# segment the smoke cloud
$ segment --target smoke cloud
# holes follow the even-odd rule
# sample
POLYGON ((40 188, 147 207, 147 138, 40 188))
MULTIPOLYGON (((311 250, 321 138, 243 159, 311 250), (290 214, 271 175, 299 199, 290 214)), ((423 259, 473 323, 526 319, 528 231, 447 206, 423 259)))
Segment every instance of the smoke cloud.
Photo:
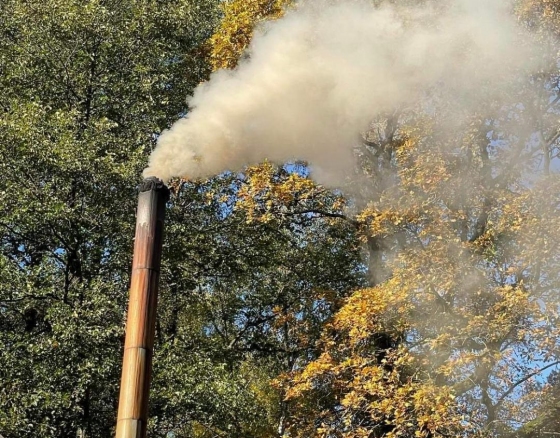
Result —
POLYGON ((191 179, 210 176, 226 170, 236 171, 265 159, 279 163, 296 160, 309 161, 315 178, 330 185, 341 183, 354 167, 353 147, 372 119, 400 107, 412 105, 436 87, 466 111, 494 95, 498 98, 504 91, 503 76, 509 71, 534 70, 529 54, 535 50, 511 13, 511 4, 500 0, 451 0, 444 5, 426 2, 421 6, 404 8, 385 4, 376 7, 371 2, 353 1, 332 4, 319 0, 302 4, 278 21, 266 24, 256 32, 247 56, 234 71, 216 71, 207 82, 200 85, 188 101, 190 109, 187 115, 161 134, 143 176, 156 176, 164 180, 178 175, 191 179))

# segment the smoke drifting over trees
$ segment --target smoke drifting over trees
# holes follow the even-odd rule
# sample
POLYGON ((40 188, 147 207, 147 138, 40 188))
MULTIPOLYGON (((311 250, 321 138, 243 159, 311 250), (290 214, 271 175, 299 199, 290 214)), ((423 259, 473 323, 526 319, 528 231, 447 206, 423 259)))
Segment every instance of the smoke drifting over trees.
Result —
POLYGON ((560 180, 559 176, 560 130, 560 0, 476 1, 399 0, 296 4, 287 8, 285 18, 271 24, 262 21, 278 17, 289 0, 25 0, 0 1, 0 366, 0 436, 114 437, 136 197, 134 190, 156 133, 185 113, 176 130, 163 135, 155 156, 172 160, 157 175, 185 175, 193 181, 172 179, 162 268, 148 436, 159 438, 384 437, 547 437, 560 432, 557 420, 560 395, 560 180), (311 165, 276 166, 273 161, 308 159, 311 165), (307 177, 310 166, 317 180, 343 188, 333 191, 307 177), (211 76, 210 60, 214 67, 240 67, 211 76), (194 177, 240 168, 203 180, 194 177), (185 111, 185 96, 193 94, 190 112, 185 111), (256 35, 245 57, 242 50, 251 39, 256 35))
MULTIPOLYGON (((189 129, 205 104, 204 93, 212 94, 212 81, 217 77, 236 84, 232 92, 243 96, 243 73, 258 83, 258 69, 250 70, 263 52, 272 58, 291 49, 293 32, 314 50, 326 41, 320 59, 334 60, 300 82, 299 94, 288 91, 272 101, 304 102, 303 110, 293 103, 299 144, 288 122, 258 124, 278 108, 267 111, 264 99, 258 100, 248 128, 225 124, 228 135, 193 154, 196 163, 187 178, 206 175, 208 162, 217 165, 214 171, 239 168, 250 161, 308 159, 320 183, 341 184, 349 174, 352 199, 357 212, 334 213, 357 226, 367 249, 369 288, 354 292, 326 326, 318 346, 318 358, 280 378, 292 411, 285 425, 291 436, 511 436, 518 426, 535 418, 541 392, 554 393, 554 387, 546 382, 546 374, 558 366, 559 334, 558 325, 559 230, 557 157, 558 145, 557 2, 524 1, 514 5, 506 2, 451 2, 443 6, 424 2, 423 7, 391 6, 343 5, 299 11, 257 33, 247 59, 233 73, 218 73, 192 102, 194 110, 175 126, 189 129), (268 53, 258 50, 276 33, 284 30, 284 43, 268 53), (290 21, 311 24, 313 38, 286 29, 290 21), (261 126, 276 127, 269 139, 261 126), (360 25, 374 21, 378 18, 376 30, 360 25), (219 149, 217 161, 205 153, 219 149), (329 84, 316 91, 316 84, 329 84)), ((322 209, 305 208, 314 190, 296 198, 290 193, 304 182, 279 183, 265 165, 248 168, 247 186, 238 205, 261 222, 282 218, 291 209, 323 215, 322 209)), ((292 68, 305 77, 308 54, 292 68)), ((224 85, 222 96, 227 103, 231 89, 224 85)), ((285 76, 272 67, 282 85, 285 76)))
POLYGON ((304 2, 278 21, 262 26, 254 36, 246 59, 233 71, 220 70, 214 73, 208 82, 200 85, 189 100, 190 112, 160 136, 144 175, 161 177, 166 180, 173 176, 192 178, 205 177, 268 159, 275 162, 302 160, 310 162, 318 181, 338 184, 351 172, 354 161, 353 150, 359 135, 376 116, 416 104, 434 90, 454 106, 453 115, 459 123, 464 113, 491 99, 498 100, 510 94, 512 85, 511 73, 527 74, 538 70, 539 46, 531 43, 531 37, 521 29, 507 1, 457 0, 441 5, 428 1, 416 6, 399 7, 386 3, 378 7, 366 1, 334 3, 319 1, 304 2))

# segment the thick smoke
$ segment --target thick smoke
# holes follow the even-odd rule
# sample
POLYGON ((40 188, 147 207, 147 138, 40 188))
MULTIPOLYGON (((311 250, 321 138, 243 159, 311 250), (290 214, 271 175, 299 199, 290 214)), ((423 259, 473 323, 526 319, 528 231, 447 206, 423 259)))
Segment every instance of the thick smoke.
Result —
POLYGON ((161 134, 144 176, 157 176, 165 180, 175 176, 191 178, 207 177, 228 170, 235 171, 266 159, 279 163, 294 160, 308 160, 319 182, 337 184, 352 171, 353 148, 359 135, 373 118, 402 106, 411 105, 435 86, 468 110, 492 93, 502 93, 501 76, 511 69, 530 69, 528 40, 512 16, 508 2, 499 0, 453 0, 444 5, 424 2, 422 7, 406 8, 384 5, 376 7, 370 2, 351 1, 334 4, 321 1, 309 1, 290 12, 282 19, 264 26, 255 35, 247 57, 235 70, 215 72, 208 82, 198 86, 189 102, 190 113, 161 134))

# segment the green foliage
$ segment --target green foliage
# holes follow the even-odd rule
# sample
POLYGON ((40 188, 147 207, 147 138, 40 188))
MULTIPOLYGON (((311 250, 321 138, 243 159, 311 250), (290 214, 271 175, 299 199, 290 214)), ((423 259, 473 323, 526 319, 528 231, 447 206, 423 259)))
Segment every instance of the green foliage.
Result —
MULTIPOLYGON (((49 0, 45 2, 8 0, 0 4, 0 170, 0 230, 0 434, 5 438, 25 436, 65 436, 110 437, 114 430, 122 356, 123 326, 128 287, 136 196, 134 187, 156 135, 185 111, 184 98, 208 72, 204 43, 212 31, 218 13, 216 2, 92 1, 49 0)), ((339 297, 362 283, 355 229, 291 209, 280 222, 257 223, 235 202, 243 188, 249 184, 243 177, 225 176, 203 183, 179 183, 170 203, 158 320, 151 409, 151 436, 201 437, 210 436, 274 436, 280 430, 288 409, 280 390, 271 386, 272 378, 314 355, 314 344, 323 322, 332 315, 339 297)), ((338 198, 324 190, 316 200, 328 209, 338 198)), ((287 171, 275 170, 279 181, 290 179, 287 171)), ((263 203, 254 202, 252 208, 265 208, 263 203)))
MULTIPOLYGON (((179 437, 202 436, 254 437, 277 436, 288 410, 281 391, 272 387, 271 382, 278 375, 314 357, 322 325, 334 312, 338 299, 346 294, 348 289, 364 283, 359 260, 360 248, 353 228, 344 222, 333 224, 328 220, 297 211, 298 203, 285 207, 285 216, 272 222, 255 222, 238 203, 242 192, 252 181, 242 176, 226 175, 203 183, 181 183, 171 203, 169 214, 159 313, 160 317, 154 365, 154 390, 152 398, 153 433, 172 431, 179 437)), ((329 209, 338 198, 326 191, 316 199, 329 209)), ((290 175, 281 169, 273 172, 278 181, 290 180, 290 175)), ((265 208, 266 200, 259 200, 260 207, 265 208)))
POLYGON ((47 436, 110 436, 114 424, 120 371, 123 326, 134 219, 135 197, 134 187, 155 135, 184 110, 184 97, 208 72, 199 48, 211 31, 216 11, 214 2, 96 1, 86 2, 66 0, 28 1, 7 0, 0 3, 0 179, 0 363, 0 432, 4 437, 47 436))
MULTIPOLYGON (((352 201, 353 217, 342 196, 318 186, 305 177, 265 163, 238 175, 225 174, 204 182, 173 181, 169 205, 157 327, 149 430, 153 437, 393 436, 506 435, 523 422, 516 436, 557 433, 558 383, 542 384, 538 379, 558 363, 558 132, 558 78, 556 64, 532 79, 512 102, 534 110, 530 119, 516 106, 495 108, 494 103, 453 129, 456 135, 443 138, 446 119, 431 118, 415 107, 374 120, 358 154, 362 176, 352 201)), ((96 0, 4 0, 0 6, 0 436, 112 437, 115 420, 133 232, 136 182, 157 135, 187 110, 184 99, 212 68, 235 67, 259 20, 279 17, 290 2, 232 1, 219 6, 217 1, 96 0)), ((517 2, 521 21, 541 31, 557 28, 558 1, 528 0, 517 2)), ((431 105, 445 112, 435 96, 431 105)))

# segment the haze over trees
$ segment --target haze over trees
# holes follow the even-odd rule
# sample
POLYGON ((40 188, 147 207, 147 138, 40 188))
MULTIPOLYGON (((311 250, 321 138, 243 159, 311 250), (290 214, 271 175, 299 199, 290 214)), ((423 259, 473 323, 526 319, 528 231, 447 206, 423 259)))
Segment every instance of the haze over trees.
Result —
MULTIPOLYGON (((356 148, 356 179, 336 191, 312 182, 306 163, 274 164, 267 162, 203 181, 173 180, 167 221, 151 395, 150 436, 159 437, 547 437, 560 432, 557 420, 558 402, 560 248, 559 75, 560 0, 520 0, 513 6, 519 22, 540 38, 548 53, 539 73, 523 80, 510 95, 488 101, 450 127, 453 104, 436 90, 421 103, 376 118, 356 148)), ((187 111, 185 97, 216 68, 235 68, 260 21, 280 18, 290 2, 253 0, 209 1, 96 0, 85 3, 71 0, 3 0, 0 11, 0 436, 110 437, 115 424, 136 198, 134 189, 157 135, 187 111)))

